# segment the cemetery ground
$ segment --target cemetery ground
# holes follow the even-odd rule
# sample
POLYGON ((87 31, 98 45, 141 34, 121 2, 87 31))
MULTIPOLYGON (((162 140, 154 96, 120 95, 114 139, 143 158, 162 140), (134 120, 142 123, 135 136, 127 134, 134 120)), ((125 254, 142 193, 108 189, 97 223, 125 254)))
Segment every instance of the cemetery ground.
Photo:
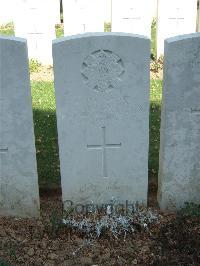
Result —
MULTIPOLYGON (((42 66, 36 61, 31 60, 30 65, 32 97, 37 156, 41 203, 41 219, 0 218, 0 265, 123 265, 200 265, 200 255, 199 251, 200 237, 200 211, 198 206, 190 205, 177 215, 158 211, 156 203, 158 164, 160 114, 162 86, 162 80, 156 79, 157 73, 152 74, 151 84, 150 141, 149 180, 150 185, 149 194, 149 204, 152 208, 149 212, 157 215, 157 219, 151 222, 147 218, 145 212, 141 212, 141 220, 136 217, 131 221, 131 231, 123 231, 118 235, 113 234, 108 228, 104 228, 99 236, 94 235, 94 225, 101 217, 105 217, 105 213, 100 213, 84 215, 75 215, 67 212, 67 218, 74 217, 79 221, 87 219, 91 219, 94 223, 90 234, 79 228, 61 225, 62 211, 60 184, 60 175, 57 138, 55 104, 52 68, 42 66)), ((152 66, 152 69, 155 73, 158 69, 152 66)))
MULTIPOLYGON (((94 213, 84 214, 74 214, 71 210, 65 214, 65 220, 76 219, 77 223, 64 225, 61 221, 63 217, 61 200, 60 181, 60 172, 58 150, 56 122, 56 112, 53 79, 52 68, 42 66, 36 61, 32 60, 30 64, 32 97, 37 159, 40 189, 41 209, 41 219, 0 218, 0 265, 99 265, 200 265, 200 206, 189 204, 177 214, 159 211, 156 202, 158 167, 159 145, 160 112, 161 106, 162 82, 161 78, 162 61, 152 61, 151 68, 151 84, 150 99, 151 103, 150 120, 149 181, 149 210, 142 209, 134 214, 122 219, 115 231, 106 224, 102 225, 99 236, 95 227, 103 217, 111 222, 115 215, 102 210, 94 213), (84 222, 81 227, 81 220, 84 222)), ((59 26, 59 34, 62 34, 62 30, 59 26)))

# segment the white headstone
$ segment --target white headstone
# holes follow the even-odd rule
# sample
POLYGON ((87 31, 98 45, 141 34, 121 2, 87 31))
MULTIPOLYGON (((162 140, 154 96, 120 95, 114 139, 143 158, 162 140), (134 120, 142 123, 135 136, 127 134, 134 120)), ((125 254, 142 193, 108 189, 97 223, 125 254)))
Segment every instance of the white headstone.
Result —
POLYGON ((50 12, 48 13, 48 0, 18 0, 18 6, 16 14, 14 21, 15 27, 15 36, 20 37, 26 38, 28 43, 28 50, 29 58, 34 58, 44 64, 52 64, 52 40, 56 38, 55 33, 55 24, 56 22, 55 17, 52 16, 52 8, 50 8, 50 12))
POLYGON ((99 0, 63 0, 63 5, 64 27, 64 35, 66 36, 78 34, 88 32, 104 32, 104 7, 105 1, 99 0))
POLYGON ((197 15, 197 31, 200 32, 200 1, 198 0, 198 4, 197 15))
POLYGON ((13 3, 15 0, 0 0, 0 25, 3 25, 13 21, 13 14, 14 10, 13 3))
POLYGON ((147 38, 136 36, 130 34, 94 33, 64 38, 53 42, 53 50, 58 126, 59 144, 61 167, 63 201, 70 200, 76 203, 108 203, 112 198, 123 202, 127 200, 133 202, 138 201, 146 204, 147 198, 148 176, 148 153, 149 119, 149 76, 150 42, 147 38))
POLYGON ((0 215, 7 216, 13 215, 18 216, 27 217, 31 216, 35 217, 39 216, 39 198, 36 159, 35 144, 33 126, 32 107, 28 66, 26 41, 18 38, 11 38, 0 37, 0 215))
POLYGON ((50 14, 54 20, 55 18, 55 24, 59 24, 61 23, 60 10, 60 0, 49 0, 46 7, 46 11, 49 15, 49 19, 50 18, 50 14))
POLYGON ((152 17, 151 4, 152 0, 112 0, 112 32, 123 32, 143 35, 148 36, 150 39, 151 33, 151 21, 152 17))
POLYGON ((104 10, 103 8, 104 16, 104 21, 107 22, 111 22, 112 10, 112 0, 101 0, 105 2, 104 5, 104 10))
POLYGON ((200 203, 200 114, 200 38, 200 34, 192 34, 168 39, 165 43, 164 87, 163 90, 163 98, 161 132, 160 157, 159 187, 158 200, 161 208, 173 210, 184 206, 184 202, 189 202, 200 203))
POLYGON ((157 18, 157 14, 158 4, 158 0, 150 0, 151 2, 150 9, 151 15, 151 19, 156 18, 157 18))
POLYGON ((197 9, 197 0, 158 0, 158 10, 157 33, 157 57, 164 54, 164 41, 166 38, 173 37, 179 35, 185 34, 192 33, 196 32, 197 9))

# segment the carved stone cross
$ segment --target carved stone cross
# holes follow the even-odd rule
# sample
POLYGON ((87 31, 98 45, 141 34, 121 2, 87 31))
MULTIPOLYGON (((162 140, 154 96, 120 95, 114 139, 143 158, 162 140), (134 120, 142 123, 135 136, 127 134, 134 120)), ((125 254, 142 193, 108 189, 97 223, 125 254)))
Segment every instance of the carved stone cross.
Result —
POLYGON ((122 18, 125 20, 139 20, 142 18, 139 16, 135 16, 131 13, 134 13, 134 8, 130 8, 130 15, 129 15, 125 17, 122 18))
POLYGON ((170 16, 169 20, 172 20, 176 21, 177 25, 179 25, 179 22, 184 20, 184 17, 182 17, 179 15, 180 9, 179 8, 175 9, 177 10, 177 16, 171 17, 170 16))
POLYGON ((108 177, 107 168, 106 151, 106 149, 119 148, 121 148, 121 143, 117 144, 110 144, 106 143, 106 127, 102 127, 103 140, 103 144, 102 145, 96 144, 98 145, 87 145, 88 150, 89 149, 102 150, 102 163, 103 173, 103 177, 106 178, 108 177))

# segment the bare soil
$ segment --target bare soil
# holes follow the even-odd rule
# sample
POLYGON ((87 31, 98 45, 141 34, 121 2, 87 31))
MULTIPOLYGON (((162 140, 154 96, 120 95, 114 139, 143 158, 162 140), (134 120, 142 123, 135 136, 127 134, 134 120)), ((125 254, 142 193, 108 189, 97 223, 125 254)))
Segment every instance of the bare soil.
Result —
MULTIPOLYGON (((0 264, 5 266, 1 262, 5 261, 13 265, 44 265, 48 266, 53 265, 132 265, 200 265, 200 218, 195 218, 179 217, 172 213, 168 213, 160 212, 158 221, 150 226, 147 230, 140 228, 135 232, 129 235, 125 238, 116 238, 110 235, 106 234, 97 239, 93 240, 77 232, 63 227, 55 232, 55 225, 52 220, 52 213, 56 210, 58 217, 61 213, 61 196, 59 190, 46 191, 44 189, 41 193, 41 219, 0 218, 0 264)), ((150 204, 152 205, 155 200, 152 195, 150 204)))
POLYGON ((31 81, 39 81, 50 82, 54 80, 53 69, 53 67, 51 66, 40 66, 38 72, 34 72, 30 74, 30 77, 31 81))
POLYGON ((157 79, 162 80, 163 78, 163 70, 162 69, 156 72, 152 71, 151 70, 150 75, 151 79, 157 79))

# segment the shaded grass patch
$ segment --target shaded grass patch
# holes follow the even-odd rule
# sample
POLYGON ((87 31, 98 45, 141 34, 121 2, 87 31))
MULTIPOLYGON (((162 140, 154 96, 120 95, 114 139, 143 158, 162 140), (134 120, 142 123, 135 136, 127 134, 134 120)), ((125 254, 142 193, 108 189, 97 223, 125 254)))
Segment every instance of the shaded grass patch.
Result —
POLYGON ((56 113, 55 100, 54 87, 52 82, 31 82, 32 91, 33 111, 35 133, 37 160, 40 187, 52 187, 60 185, 60 177, 59 160, 58 151, 57 132, 56 113))

